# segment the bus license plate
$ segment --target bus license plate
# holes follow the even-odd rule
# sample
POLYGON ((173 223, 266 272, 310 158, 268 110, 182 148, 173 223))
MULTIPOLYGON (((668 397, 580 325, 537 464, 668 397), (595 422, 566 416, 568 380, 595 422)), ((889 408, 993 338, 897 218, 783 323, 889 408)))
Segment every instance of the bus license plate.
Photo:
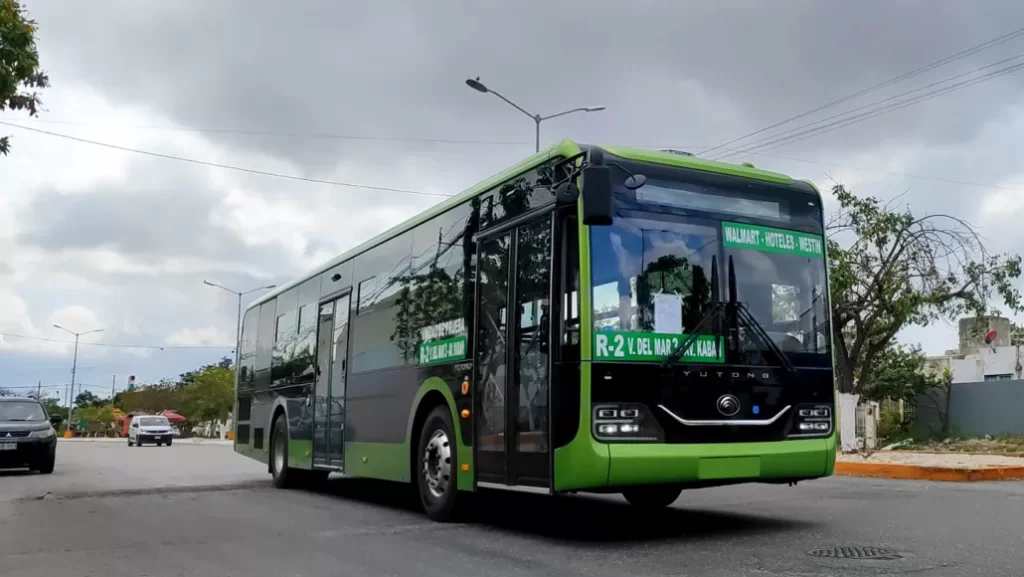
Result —
POLYGON ((14 450, 18 447, 16 443, 0 443, 0 451, 10 450, 14 450))

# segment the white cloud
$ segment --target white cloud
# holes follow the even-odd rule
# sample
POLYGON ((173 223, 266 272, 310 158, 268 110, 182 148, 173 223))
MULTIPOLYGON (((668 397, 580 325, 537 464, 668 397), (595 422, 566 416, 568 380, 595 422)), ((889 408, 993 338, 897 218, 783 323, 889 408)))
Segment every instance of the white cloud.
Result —
POLYGON ((220 346, 229 347, 235 346, 232 333, 215 327, 205 327, 195 329, 185 328, 172 333, 166 340, 166 344, 171 346, 192 347, 220 346))

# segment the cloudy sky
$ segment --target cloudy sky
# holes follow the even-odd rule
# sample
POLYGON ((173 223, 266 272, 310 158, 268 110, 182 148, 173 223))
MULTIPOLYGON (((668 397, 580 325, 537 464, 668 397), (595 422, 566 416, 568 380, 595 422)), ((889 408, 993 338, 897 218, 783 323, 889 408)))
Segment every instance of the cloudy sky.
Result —
MULTIPOLYGON (((201 284, 204 279, 242 289, 283 282, 388 227, 531 153, 533 124, 496 98, 467 89, 463 79, 474 75, 530 110, 545 114, 579 106, 605 104, 605 112, 568 116, 544 124, 544 143, 566 136, 581 141, 701 150, 727 141, 1024 27, 1024 6, 1015 0, 986 0, 984 11, 968 1, 748 1, 424 2, 301 0, 289 4, 264 0, 92 0, 24 0, 39 24, 38 47, 52 82, 39 120, 0 112, 0 120, 65 135, 167 155, 309 178, 421 191, 409 194, 275 178, 123 151, 0 125, 0 133, 13 135, 12 154, 0 162, 0 342, 0 386, 61 386, 68 381, 72 349, 54 323, 76 330, 105 329, 83 338, 78 379, 102 394, 117 379, 157 380, 231 353, 235 316, 233 296, 201 284)), ((967 219, 981 229, 991 251, 1021 250, 1024 176, 1018 157, 1024 140, 1024 71, 997 78, 795 143, 735 157, 828 186, 832 177, 862 195, 899 198, 918 213, 941 210, 967 219)), ((779 128, 783 130, 953 77, 969 79, 1024 61, 1024 35, 779 128)), ((957 345, 952 324, 903 334, 934 353, 957 345)))

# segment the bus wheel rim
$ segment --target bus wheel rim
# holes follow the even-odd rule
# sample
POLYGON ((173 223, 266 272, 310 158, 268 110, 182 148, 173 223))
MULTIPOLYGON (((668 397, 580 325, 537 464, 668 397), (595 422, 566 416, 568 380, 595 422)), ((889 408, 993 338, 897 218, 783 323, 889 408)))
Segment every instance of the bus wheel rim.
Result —
POLYGON ((276 473, 280 474, 285 468, 285 435, 281 434, 277 434, 275 439, 274 454, 274 464, 276 473))
POLYGON ((445 432, 437 429, 431 436, 425 447, 422 465, 423 476, 428 490, 434 498, 441 498, 446 492, 450 482, 451 470, 451 450, 449 438, 445 432))

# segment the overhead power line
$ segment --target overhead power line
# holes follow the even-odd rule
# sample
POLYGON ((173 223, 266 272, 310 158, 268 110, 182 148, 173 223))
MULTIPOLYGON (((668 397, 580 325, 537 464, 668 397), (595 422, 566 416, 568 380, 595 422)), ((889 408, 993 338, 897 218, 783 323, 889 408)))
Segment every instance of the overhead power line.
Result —
POLYGON ((304 132, 283 132, 211 127, 167 126, 96 122, 41 119, 33 117, 29 120, 33 123, 51 124, 75 126, 96 126, 126 128, 137 130, 144 130, 251 136, 282 138, 372 141, 429 144, 457 144, 507 146, 525 146, 533 143, 528 141, 461 139, 409 137, 396 137, 304 132))
MULTIPOLYGON (((787 156, 778 155, 759 152, 745 152, 752 155, 816 165, 828 168, 834 168, 883 174, 900 177, 976 187, 1019 192, 1024 192, 1024 188, 989 184, 975 182, 905 173, 880 169, 865 168, 826 161, 815 161, 787 156)), ((739 151, 740 149, 730 149, 739 151)))
MULTIPOLYGON (((59 384, 44 384, 40 385, 36 384, 26 385, 4 385, 0 386, 0 389, 15 390, 23 390, 28 389, 35 390, 38 388, 44 390, 62 388, 69 385, 66 383, 61 383, 59 384)), ((111 388, 111 384, 99 384, 75 383, 76 390, 80 387, 87 389, 97 389, 109 392, 111 388)))
MULTIPOLYGON (((745 148, 727 148, 718 145, 718 149, 739 154, 748 154, 817 165, 825 167, 844 168, 860 171, 954 184, 1011 191, 1024 191, 1024 189, 983 183, 903 173, 873 168, 845 166, 838 163, 767 154, 761 151, 745 148)), ((94 141, 47 131, 42 131, 32 128, 0 121, 1 124, 62 138, 68 138, 80 143, 101 146, 125 151, 158 156, 166 159, 193 162, 192 159, 185 159, 157 153, 94 141)), ((635 148, 662 149, 669 148, 686 150, 700 148, 699 146, 682 146, 646 145, 630 145, 635 148)), ((421 191, 409 191, 401 189, 386 189, 390 191, 442 196, 451 196, 446 194, 421 191)), ((206 165, 234 170, 251 171, 246 169, 202 161, 194 161, 206 165)), ((320 182, 311 179, 258 171, 262 175, 320 182)), ((363 187, 363 185, 322 181, 325 183, 344 186, 363 187)), ((173 347, 153 347, 157 348, 175 348, 173 347)))
MULTIPOLYGON (((89 346, 119 348, 148 349, 160 349, 158 350, 170 349, 235 349, 234 345, 228 346, 196 345, 192 346, 184 345, 154 345, 132 344, 79 342, 79 346, 89 346)), ((0 333, 0 337, 4 337, 67 344, 74 344, 75 341, 23 335, 8 333, 0 333)))
MULTIPOLYGON (((768 150, 796 142, 869 119, 890 112, 981 83, 1024 69, 1024 62, 991 72, 984 75, 937 89, 903 101, 895 102, 880 107, 870 108, 876 105, 892 99, 885 99, 861 108, 869 108, 865 112, 823 124, 813 122, 777 135, 760 144, 751 143, 750 147, 727 153, 718 157, 722 159, 759 150, 768 150)), ((959 75, 939 82, 943 83, 964 75, 959 75)), ((919 90, 913 90, 898 96, 903 96, 919 90)), ((850 113, 844 113, 836 116, 845 116, 850 113)), ((979 69, 970 73, 976 73, 979 69)))
POLYGON ((974 46, 905 73, 847 95, 819 106, 810 110, 803 112, 724 143, 702 151, 698 154, 703 155, 765 132, 794 121, 886 87, 929 71, 944 65, 1017 38, 1024 36, 1024 27, 974 46))
POLYGON ((864 110, 879 108, 884 104, 912 94, 928 90, 964 77, 973 75, 978 72, 1024 58, 1024 55, 1018 55, 953 76, 944 78, 935 82, 848 110, 777 133, 740 145, 740 148, 727 149, 722 152, 710 155, 709 158, 721 159, 731 156, 737 152, 756 149, 761 142, 773 141, 782 137, 816 125, 823 125, 832 120, 864 110))
POLYGON ((317 179, 216 163, 195 159, 160 153, 112 144, 26 126, 5 121, 0 121, 0 125, 2 125, 55 137, 121 151, 206 166, 272 177, 336 186, 420 195, 446 197, 453 196, 450 194, 404 189, 317 179))

